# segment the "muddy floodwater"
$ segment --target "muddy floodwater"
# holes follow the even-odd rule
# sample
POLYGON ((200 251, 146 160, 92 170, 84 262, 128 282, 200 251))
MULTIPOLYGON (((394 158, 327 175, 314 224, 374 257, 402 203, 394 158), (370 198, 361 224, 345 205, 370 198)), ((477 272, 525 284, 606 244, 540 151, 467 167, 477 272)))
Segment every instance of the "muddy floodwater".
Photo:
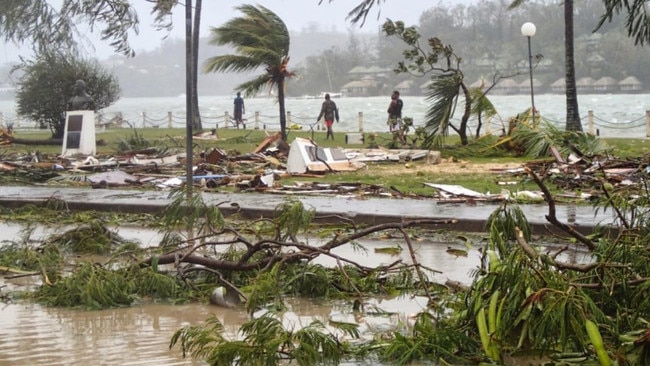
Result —
MULTIPOLYGON (((202 365, 203 363, 182 357, 179 348, 169 349, 169 342, 173 333, 182 326, 199 324, 214 313, 228 331, 233 337, 240 325, 248 319, 245 311, 238 309, 227 309, 204 304, 177 305, 145 304, 131 307, 94 311, 73 310, 64 308, 50 308, 28 302, 12 302, 5 304, 0 302, 0 365, 202 365)), ((400 297, 388 299, 368 299, 366 309, 375 307, 387 313, 361 316, 351 314, 349 303, 322 303, 301 299, 287 299, 289 310, 285 317, 285 323, 299 327, 317 319, 326 323, 329 319, 358 323, 363 336, 370 336, 373 332, 386 330, 408 324, 410 317, 426 308, 426 299, 417 297, 400 297)), ((442 283, 448 279, 468 284, 471 282, 470 271, 478 267, 483 243, 475 243, 469 248, 460 239, 447 242, 414 241, 417 258, 424 266, 441 272, 431 278, 442 283), (447 253, 448 247, 467 250, 467 256, 458 256, 447 253)), ((395 237, 360 242, 368 251, 357 251, 348 246, 336 249, 336 254, 365 265, 388 264, 400 259, 407 263, 411 261, 406 245, 401 245, 404 250, 398 255, 376 253, 374 249, 397 245, 400 241, 395 237)), ((156 245, 162 234, 135 227, 119 227, 118 233, 128 239, 137 239, 145 246, 156 245)), ((5 223, 0 225, 4 242, 19 240, 23 228, 19 225, 5 223)), ((0 275, 0 291, 4 292, 26 284, 27 279, 9 280, 0 275)), ((29 235, 29 240, 37 240, 54 233, 46 228, 38 228, 29 235)), ((564 253, 574 261, 583 255, 574 250, 564 253)), ((318 262, 324 265, 337 265, 332 259, 318 258, 318 262)))

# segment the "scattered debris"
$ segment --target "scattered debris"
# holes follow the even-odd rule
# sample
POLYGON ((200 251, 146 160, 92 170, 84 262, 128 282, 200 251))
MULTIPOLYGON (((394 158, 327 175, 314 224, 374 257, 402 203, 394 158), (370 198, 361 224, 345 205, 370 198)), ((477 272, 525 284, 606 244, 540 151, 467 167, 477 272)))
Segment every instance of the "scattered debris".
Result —
MULTIPOLYGON (((472 205, 478 202, 494 202, 513 199, 539 202, 545 198, 541 192, 502 189, 498 194, 482 193, 454 184, 422 183, 435 191, 430 195, 418 196, 403 192, 394 187, 385 187, 379 184, 344 183, 321 183, 318 179, 331 172, 356 171, 367 167, 367 163, 401 164, 408 169, 416 159, 426 159, 427 164, 439 164, 441 160, 439 151, 419 150, 322 148, 310 139, 295 138, 289 146, 282 140, 279 132, 267 136, 252 152, 233 156, 218 147, 200 154, 194 159, 193 184, 203 190, 215 190, 225 186, 234 187, 242 191, 261 191, 274 194, 297 195, 333 195, 355 197, 373 196, 377 197, 434 199, 441 203, 463 203, 472 205), (314 182, 298 182, 288 185, 280 182, 290 176, 313 177, 314 182)), ((95 188, 127 187, 168 189, 185 185, 185 154, 154 148, 141 148, 106 157, 79 154, 72 156, 49 156, 36 152, 8 158, 5 154, 0 164, 0 175, 8 175, 13 182, 20 175, 30 184, 64 184, 89 185, 95 188)), ((650 164, 643 159, 629 160, 600 156, 596 157, 573 153, 565 157, 556 149, 551 149, 552 157, 548 159, 531 161, 516 169, 491 169, 499 186, 515 186, 528 179, 527 168, 568 193, 558 195, 568 199, 589 200, 602 194, 602 185, 625 186, 637 184, 643 176, 650 174, 650 164)), ((12 141, 13 132, 0 129, 0 144, 12 141)), ((216 131, 194 136, 219 139, 216 131)))

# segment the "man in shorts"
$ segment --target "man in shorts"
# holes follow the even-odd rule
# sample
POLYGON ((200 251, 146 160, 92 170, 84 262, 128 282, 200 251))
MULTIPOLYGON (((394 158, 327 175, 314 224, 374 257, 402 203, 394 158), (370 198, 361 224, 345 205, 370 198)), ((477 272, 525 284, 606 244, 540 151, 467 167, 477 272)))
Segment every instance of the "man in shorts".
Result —
POLYGON ((329 92, 325 94, 325 100, 322 104, 321 110, 316 122, 320 121, 321 117, 324 117, 327 130, 326 140, 331 136, 332 140, 334 140, 334 137, 332 127, 335 118, 337 123, 339 122, 339 116, 338 109, 335 103, 330 98, 329 92))

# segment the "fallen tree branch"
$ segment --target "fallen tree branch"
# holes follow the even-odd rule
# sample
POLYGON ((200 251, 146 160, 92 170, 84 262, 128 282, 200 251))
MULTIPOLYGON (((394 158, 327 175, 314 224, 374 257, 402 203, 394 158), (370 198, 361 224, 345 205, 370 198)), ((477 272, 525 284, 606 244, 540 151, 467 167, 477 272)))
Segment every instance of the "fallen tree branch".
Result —
POLYGON ((595 250, 596 244, 584 235, 574 229, 573 227, 559 221, 556 216, 555 203, 550 192, 546 186, 536 174, 529 168, 525 166, 524 170, 535 182, 542 191, 543 193, 544 199, 547 203, 549 208, 549 212, 545 217, 550 223, 567 233, 586 246, 591 251, 595 250))

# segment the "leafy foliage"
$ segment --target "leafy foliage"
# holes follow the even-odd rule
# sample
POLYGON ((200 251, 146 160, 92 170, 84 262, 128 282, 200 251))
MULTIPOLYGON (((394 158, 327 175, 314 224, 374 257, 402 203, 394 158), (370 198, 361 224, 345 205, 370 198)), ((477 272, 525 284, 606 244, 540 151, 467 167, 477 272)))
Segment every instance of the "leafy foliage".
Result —
POLYGON ((20 80, 16 96, 19 114, 24 115, 37 122, 43 127, 48 126, 52 132, 53 138, 62 138, 65 127, 65 113, 69 108, 69 101, 74 94, 74 85, 77 80, 85 80, 88 92, 93 99, 96 109, 102 109, 110 105, 118 99, 120 91, 117 80, 95 61, 83 60, 73 54, 68 54, 57 52, 39 54, 35 60, 24 62, 20 67, 24 72, 20 80))
POLYGON ((606 21, 611 22, 613 17, 621 13, 625 13, 626 21, 625 26, 629 36, 634 38, 636 44, 643 46, 646 42, 650 43, 650 11, 648 8, 646 0, 635 0, 631 1, 613 0, 604 0, 606 11, 602 17, 596 29, 600 29, 606 21))
POLYGON ((133 285, 121 272, 108 269, 96 264, 83 263, 71 275, 63 278, 51 285, 41 286, 38 292, 34 295, 37 300, 44 302, 51 306, 80 307, 96 310, 111 307, 131 305, 136 299, 133 285))
POLYGON ((463 331, 447 320, 436 319, 431 313, 423 312, 417 315, 411 336, 406 336, 400 333, 393 333, 394 339, 384 347, 381 353, 381 359, 403 365, 420 360, 429 360, 436 361, 443 358, 447 362, 466 364, 469 360, 458 356, 458 351, 468 352, 475 352, 479 349, 477 342, 463 331))
MULTIPOLYGON (((296 330, 289 329, 284 326, 281 317, 281 313, 265 312, 264 314, 245 323, 240 329, 243 339, 230 341, 222 336, 223 327, 216 317, 212 316, 208 319, 205 326, 191 326, 182 328, 175 332, 169 347, 174 347, 179 341, 184 355, 189 352, 193 357, 205 358, 210 364, 234 364, 255 366, 280 364, 284 360, 295 360, 298 365, 337 365, 346 353, 348 344, 340 341, 336 335, 327 331, 325 325, 318 321, 314 321, 307 326, 296 330)), ((349 336, 355 338, 359 336, 356 326, 344 323, 332 323, 331 326, 335 326, 349 336)))
POLYGON ((72 253, 85 254, 107 254, 111 252, 114 247, 120 246, 128 244, 135 245, 135 243, 129 242, 105 227, 103 223, 99 221, 91 221, 89 223, 70 230, 60 235, 55 236, 48 241, 54 245, 63 249, 69 249, 72 253))
POLYGON ((47 245, 41 248, 36 248, 25 239, 21 242, 6 243, 0 246, 0 265, 9 268, 13 268, 24 271, 33 271, 40 274, 46 279, 54 279, 58 277, 63 269, 65 264, 63 253, 60 249, 53 245, 47 245))
POLYGON ((152 147, 153 144, 143 136, 143 134, 138 132, 137 128, 131 128, 132 133, 130 136, 121 138, 117 145, 117 152, 124 152, 152 147))
POLYGON ((52 3, 45 0, 35 0, 21 1, 9 0, 0 2, 0 33, 6 41, 13 41, 17 43, 30 42, 37 54, 58 49, 67 49, 76 54, 77 43, 74 36, 81 33, 77 27, 80 21, 87 22, 92 30, 100 29, 101 39, 108 40, 117 52, 131 56, 135 55, 128 43, 129 32, 136 31, 139 21, 136 13, 128 1, 118 0, 64 1, 58 10, 52 3))
POLYGON ((551 156, 551 149, 556 148, 561 155, 566 156, 577 153, 591 156, 602 155, 607 153, 611 150, 605 141, 595 136, 580 132, 561 130, 551 123, 546 121, 542 121, 541 125, 529 123, 529 120, 517 118, 513 121, 511 121, 512 127, 510 134, 502 142, 506 140, 512 141, 515 146, 520 148, 527 157, 534 158, 546 157, 551 156))
MULTIPOLYGON (((465 82, 465 78, 460 66, 462 60, 454 51, 453 47, 443 43, 438 37, 432 37, 427 40, 428 49, 424 49, 420 42, 420 35, 415 27, 406 27, 402 21, 394 22, 388 19, 381 28, 388 37, 393 36, 403 41, 409 48, 402 52, 406 61, 400 61, 395 69, 396 73, 409 73, 413 75, 420 76, 431 73, 431 78, 427 88, 426 94, 429 105, 426 115, 425 130, 427 134, 423 142, 423 148, 439 147, 451 127, 458 134, 463 145, 468 145, 468 121, 473 109, 472 108, 475 98, 479 98, 479 103, 483 106, 489 105, 483 92, 479 95, 471 92, 465 82), (457 126, 451 122, 458 100, 462 94, 464 98, 463 114, 460 122, 457 126)), ((479 113, 479 117, 484 110, 480 107, 473 110, 479 113)), ((488 108, 486 112, 491 113, 488 108)))
POLYGON ((197 235, 204 235, 213 231, 221 229, 225 223, 224 218, 220 210, 215 206, 209 206, 205 203, 200 195, 191 195, 188 202, 188 196, 186 188, 182 188, 172 191, 169 196, 173 199, 170 204, 166 206, 161 216, 160 224, 166 229, 166 236, 174 234, 177 229, 191 230, 197 235))
POLYGON ((283 241, 289 238, 294 238, 301 232, 307 232, 315 215, 315 209, 305 209, 304 205, 300 200, 294 199, 288 199, 276 208, 276 217, 275 221, 282 230, 278 238, 283 241))
POLYGON ((181 296, 180 285, 173 277, 157 272, 156 267, 148 268, 141 268, 133 266, 117 269, 108 268, 96 263, 82 263, 77 266, 73 273, 50 284, 45 284, 34 294, 34 298, 51 306, 70 307, 81 307, 85 309, 92 310, 131 305, 140 298, 147 296, 157 299, 165 300, 176 299, 181 296))

